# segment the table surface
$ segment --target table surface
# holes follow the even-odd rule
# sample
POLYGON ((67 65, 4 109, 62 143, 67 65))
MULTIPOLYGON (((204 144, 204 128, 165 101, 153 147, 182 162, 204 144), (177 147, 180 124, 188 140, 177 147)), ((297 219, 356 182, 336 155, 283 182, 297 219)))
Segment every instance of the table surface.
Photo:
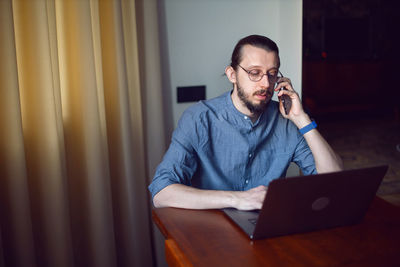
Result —
POLYGON ((376 197, 362 222, 356 225, 341 227, 313 232, 292 235, 252 241, 220 210, 189 210, 173 208, 162 208, 153 210, 153 219, 165 237, 168 250, 174 250, 172 258, 167 251, 167 260, 170 265, 181 266, 187 264, 198 266, 300 266, 400 266, 400 208, 376 197))

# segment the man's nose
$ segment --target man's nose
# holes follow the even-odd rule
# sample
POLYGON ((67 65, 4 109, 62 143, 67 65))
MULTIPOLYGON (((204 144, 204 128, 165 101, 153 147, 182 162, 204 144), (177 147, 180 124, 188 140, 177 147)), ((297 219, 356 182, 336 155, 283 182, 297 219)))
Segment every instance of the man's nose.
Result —
POLYGON ((260 81, 261 84, 264 89, 270 88, 269 87, 270 83, 269 85, 268 75, 266 74, 264 74, 260 81))

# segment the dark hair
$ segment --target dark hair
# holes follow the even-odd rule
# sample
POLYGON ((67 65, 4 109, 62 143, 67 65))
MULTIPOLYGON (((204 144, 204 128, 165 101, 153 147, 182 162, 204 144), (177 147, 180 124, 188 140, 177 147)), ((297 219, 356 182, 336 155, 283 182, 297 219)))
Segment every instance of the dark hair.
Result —
POLYGON ((242 47, 246 45, 251 45, 256 47, 261 48, 269 52, 275 52, 277 56, 278 64, 278 69, 280 65, 279 51, 278 47, 275 42, 270 39, 267 37, 259 35, 249 35, 249 36, 242 38, 236 45, 233 51, 231 58, 231 62, 230 66, 237 71, 237 67, 240 62, 241 62, 242 58, 242 47))

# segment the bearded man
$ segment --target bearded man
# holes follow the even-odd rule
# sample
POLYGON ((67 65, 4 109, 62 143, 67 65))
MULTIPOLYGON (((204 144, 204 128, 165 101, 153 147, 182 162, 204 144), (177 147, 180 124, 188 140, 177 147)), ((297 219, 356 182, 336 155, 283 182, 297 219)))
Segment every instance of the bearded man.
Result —
POLYGON ((170 146, 158 168, 149 187, 155 207, 174 207, 196 209, 226 208, 231 207, 242 210, 260 209, 265 197, 269 183, 274 179, 284 178, 290 162, 296 163, 304 175, 343 170, 342 161, 316 129, 316 123, 304 112, 302 104, 289 79, 279 75, 280 60, 278 47, 270 38, 258 35, 250 35, 240 40, 236 45, 232 54, 231 63, 225 70, 226 76, 233 85, 233 90, 213 99, 201 101, 185 110, 174 132, 170 146), (279 102, 271 100, 275 91, 278 96, 279 102))

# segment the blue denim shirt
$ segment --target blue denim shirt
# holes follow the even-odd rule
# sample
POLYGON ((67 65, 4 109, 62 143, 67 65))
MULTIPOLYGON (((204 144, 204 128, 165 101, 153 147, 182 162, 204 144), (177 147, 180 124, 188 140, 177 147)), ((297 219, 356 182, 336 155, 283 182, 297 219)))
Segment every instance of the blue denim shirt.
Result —
POLYGON ((158 167, 152 182, 149 187, 152 197, 168 185, 178 183, 192 186, 202 189, 227 190, 247 190, 260 185, 268 186, 269 182, 277 178, 284 177, 290 162, 295 162, 305 175, 316 173, 314 158, 305 140, 293 123, 281 115, 278 108, 278 102, 272 100, 256 122, 252 123, 251 119, 238 111, 233 104, 229 91, 218 97, 205 101, 201 101, 190 107, 183 113, 173 134, 171 143, 162 161, 158 167))

